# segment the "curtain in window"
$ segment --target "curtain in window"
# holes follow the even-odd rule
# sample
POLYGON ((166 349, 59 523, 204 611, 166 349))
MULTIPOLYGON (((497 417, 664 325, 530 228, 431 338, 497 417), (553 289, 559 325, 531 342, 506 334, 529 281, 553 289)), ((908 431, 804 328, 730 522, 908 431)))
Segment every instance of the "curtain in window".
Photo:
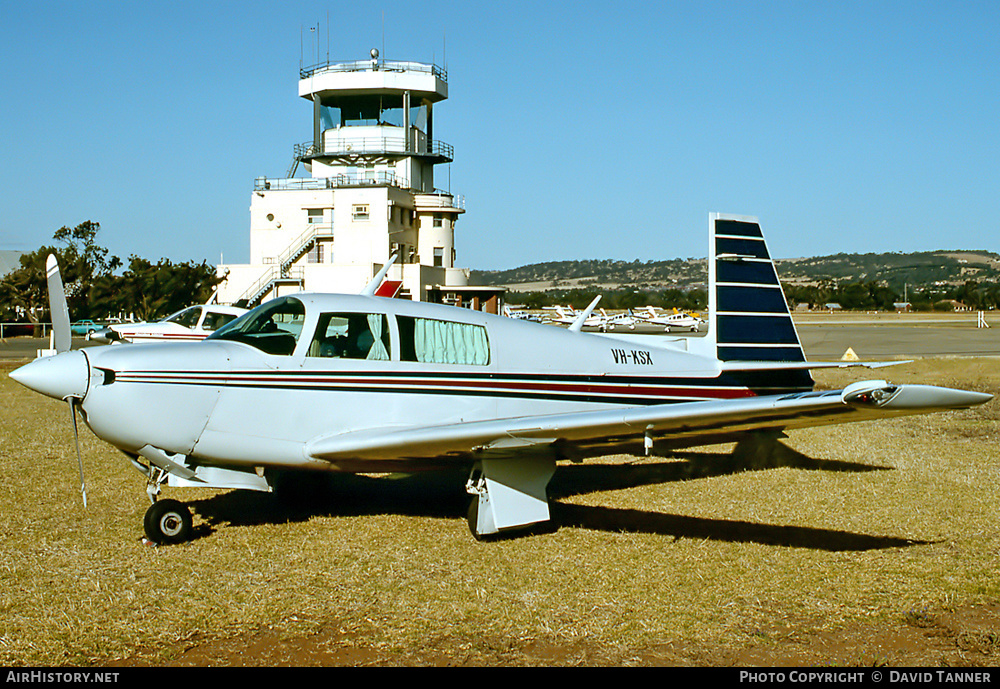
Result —
POLYGON ((367 321, 374 341, 366 357, 369 360, 389 360, 390 356, 383 342, 383 334, 385 317, 380 314, 368 314, 367 321))
POLYGON ((485 329, 481 326, 424 319, 415 318, 414 339, 416 357, 419 362, 476 365, 487 365, 489 361, 489 347, 485 329))

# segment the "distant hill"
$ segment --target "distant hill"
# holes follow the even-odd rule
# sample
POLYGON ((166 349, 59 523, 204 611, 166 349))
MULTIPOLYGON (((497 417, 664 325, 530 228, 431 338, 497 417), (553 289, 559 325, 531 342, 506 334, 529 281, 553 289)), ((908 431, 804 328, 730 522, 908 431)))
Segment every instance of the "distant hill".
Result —
MULTIPOLYGON (((1000 282, 1000 254, 987 251, 963 250, 933 252, 865 254, 839 254, 821 257, 775 260, 782 282, 798 285, 817 285, 827 283, 878 283, 902 294, 905 287, 959 285, 971 280, 982 282, 1000 282)), ((605 260, 565 261, 538 263, 501 271, 471 270, 470 282, 475 285, 505 286, 513 292, 541 292, 553 290, 593 289, 704 289, 707 279, 706 259, 674 259, 648 262, 605 260)))

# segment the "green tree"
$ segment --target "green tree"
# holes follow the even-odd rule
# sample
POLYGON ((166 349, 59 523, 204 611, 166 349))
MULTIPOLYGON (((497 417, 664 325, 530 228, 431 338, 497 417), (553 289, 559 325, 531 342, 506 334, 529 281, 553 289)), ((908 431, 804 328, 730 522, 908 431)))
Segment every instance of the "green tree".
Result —
POLYGON ((113 272, 122 267, 122 261, 96 242, 101 224, 88 220, 72 228, 64 226, 55 232, 53 238, 65 244, 64 248, 44 246, 20 258, 21 267, 0 279, 0 301, 5 311, 4 318, 12 320, 26 319, 36 324, 50 321, 45 264, 49 254, 54 254, 59 262, 71 319, 92 318, 97 319, 119 313, 132 314, 144 320, 162 317, 196 303, 205 303, 222 279, 216 277, 215 268, 204 262, 173 263, 166 258, 154 263, 134 255, 130 257, 128 267, 120 276, 113 272))
POLYGON ((44 246, 20 258, 20 268, 10 273, 0 281, 0 303, 4 303, 7 313, 6 317, 23 317, 36 324, 52 320, 48 307, 48 293, 46 275, 46 261, 50 254, 56 255, 72 319, 94 317, 91 306, 90 291, 95 278, 110 275, 112 270, 120 264, 120 260, 115 257, 108 258, 108 250, 98 245, 96 239, 100 229, 99 223, 88 220, 72 228, 64 226, 54 233, 53 239, 66 244, 65 248, 44 246))
POLYGON ((114 256, 108 257, 109 250, 96 244, 96 237, 100 230, 100 223, 87 220, 71 229, 64 226, 55 232, 53 238, 66 244, 69 250, 82 261, 82 268, 86 273, 86 278, 91 279, 95 276, 109 274, 121 266, 121 260, 114 256))
POLYGON ((206 302, 222 279, 216 276, 215 268, 206 262, 198 263, 190 262, 174 263, 167 259, 161 259, 155 264, 144 258, 134 255, 129 258, 129 265, 120 277, 107 283, 98 282, 94 286, 100 291, 94 296, 101 302, 108 313, 122 312, 133 315, 140 320, 150 320, 165 317, 190 305, 206 302))
MULTIPOLYGON (((68 251, 51 246, 43 246, 36 251, 20 256, 20 267, 0 279, 0 303, 4 304, 5 312, 4 318, 14 320, 26 319, 35 325, 49 321, 48 293, 46 278, 46 263, 48 255, 54 254, 59 262, 64 282, 69 279, 71 284, 75 283, 77 263, 68 251)), ((67 289, 67 299, 71 298, 71 290, 67 289)))

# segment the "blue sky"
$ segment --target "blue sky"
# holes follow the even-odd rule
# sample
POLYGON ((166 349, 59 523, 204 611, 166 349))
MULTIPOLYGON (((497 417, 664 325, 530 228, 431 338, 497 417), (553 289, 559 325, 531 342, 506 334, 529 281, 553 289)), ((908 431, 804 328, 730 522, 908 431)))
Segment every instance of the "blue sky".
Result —
POLYGON ((455 163, 438 169, 437 184, 465 197, 467 211, 455 228, 459 266, 488 269, 552 260, 602 258, 647 260, 706 255, 709 211, 759 216, 775 257, 958 248, 1000 250, 1000 2, 785 2, 367 3, 187 2, 0 2, 0 124, 0 249, 32 250, 50 241, 54 230, 90 219, 102 223, 101 242, 117 255, 235 263, 249 258, 249 202, 255 176, 284 177, 295 143, 311 139, 311 107, 296 94, 299 61, 315 62, 318 26, 320 60, 355 61, 377 46, 387 59, 443 63, 449 72, 450 99, 435 109, 435 135, 455 147, 455 163))

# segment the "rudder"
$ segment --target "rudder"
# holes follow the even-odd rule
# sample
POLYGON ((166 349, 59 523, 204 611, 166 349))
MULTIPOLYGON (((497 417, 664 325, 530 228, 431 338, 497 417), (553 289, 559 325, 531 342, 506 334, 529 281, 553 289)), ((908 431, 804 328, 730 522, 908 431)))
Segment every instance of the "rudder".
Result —
POLYGON ((724 361, 802 362, 806 360, 772 259, 758 221, 752 217, 711 213, 710 219, 709 302, 709 327, 706 339, 715 344, 717 359, 724 361))

